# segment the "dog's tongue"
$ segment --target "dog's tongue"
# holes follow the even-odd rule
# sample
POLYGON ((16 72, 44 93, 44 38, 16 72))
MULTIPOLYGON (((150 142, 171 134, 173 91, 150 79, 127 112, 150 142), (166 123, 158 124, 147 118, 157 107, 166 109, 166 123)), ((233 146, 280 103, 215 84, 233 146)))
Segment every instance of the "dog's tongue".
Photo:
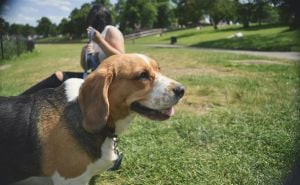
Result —
POLYGON ((161 114, 162 113, 169 116, 173 116, 175 112, 173 108, 173 107, 163 110, 161 110, 161 114))

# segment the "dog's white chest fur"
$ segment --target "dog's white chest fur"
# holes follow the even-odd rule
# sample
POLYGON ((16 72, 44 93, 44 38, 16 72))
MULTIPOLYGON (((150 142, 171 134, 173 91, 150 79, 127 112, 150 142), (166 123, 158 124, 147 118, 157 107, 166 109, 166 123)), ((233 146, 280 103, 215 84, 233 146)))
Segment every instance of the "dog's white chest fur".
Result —
POLYGON ((86 185, 92 177, 98 173, 105 171, 111 167, 118 156, 115 154, 114 149, 114 143, 113 139, 109 138, 106 138, 101 148, 102 153, 102 157, 93 163, 89 164, 87 167, 85 172, 79 176, 74 178, 70 178, 68 179, 63 177, 57 172, 55 172, 51 178, 53 182, 54 185, 86 185))

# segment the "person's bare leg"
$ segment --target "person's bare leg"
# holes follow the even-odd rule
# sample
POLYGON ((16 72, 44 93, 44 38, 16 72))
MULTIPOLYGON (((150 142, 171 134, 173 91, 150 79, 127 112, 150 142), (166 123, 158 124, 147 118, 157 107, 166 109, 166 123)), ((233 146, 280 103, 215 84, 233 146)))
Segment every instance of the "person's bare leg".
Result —
POLYGON ((56 71, 55 74, 58 80, 63 81, 64 75, 63 76, 63 72, 59 71, 56 71))

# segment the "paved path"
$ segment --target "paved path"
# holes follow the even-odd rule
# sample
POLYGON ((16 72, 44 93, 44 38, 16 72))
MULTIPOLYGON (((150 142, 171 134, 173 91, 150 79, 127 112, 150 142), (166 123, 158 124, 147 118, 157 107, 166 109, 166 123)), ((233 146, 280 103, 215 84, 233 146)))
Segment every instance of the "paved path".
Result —
POLYGON ((285 59, 292 60, 296 60, 300 61, 300 52, 277 52, 255 51, 237 50, 218 49, 202 48, 198 47, 194 47, 179 45, 160 44, 148 44, 144 46, 167 48, 188 48, 200 50, 204 51, 221 52, 231 53, 242 54, 259 56, 263 56, 275 58, 285 59))

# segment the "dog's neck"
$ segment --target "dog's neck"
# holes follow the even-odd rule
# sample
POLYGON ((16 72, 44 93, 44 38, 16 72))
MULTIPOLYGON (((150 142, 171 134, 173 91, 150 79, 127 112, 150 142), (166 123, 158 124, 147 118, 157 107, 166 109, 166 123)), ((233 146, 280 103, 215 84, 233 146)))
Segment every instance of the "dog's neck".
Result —
POLYGON ((83 150, 85 150, 91 158, 96 159, 100 158, 101 156, 101 146, 107 137, 103 134, 104 135, 98 134, 93 134, 88 132, 84 129, 82 125, 83 119, 82 115, 78 101, 72 101, 74 102, 69 102, 65 108, 64 113, 67 125, 65 125, 74 137, 75 141, 76 140, 83 150))
POLYGON ((67 120, 66 123, 70 123, 65 127, 69 128, 70 131, 74 137, 80 145, 91 157, 95 158, 99 158, 101 155, 100 147, 103 143, 106 138, 115 138, 124 132, 128 127, 130 122, 133 118, 131 114, 124 118, 116 121, 117 122, 112 122, 105 127, 103 129, 96 133, 90 133, 85 130, 82 125, 83 119, 78 101, 72 101, 74 102, 69 102, 65 108, 64 113, 65 116, 67 120))

